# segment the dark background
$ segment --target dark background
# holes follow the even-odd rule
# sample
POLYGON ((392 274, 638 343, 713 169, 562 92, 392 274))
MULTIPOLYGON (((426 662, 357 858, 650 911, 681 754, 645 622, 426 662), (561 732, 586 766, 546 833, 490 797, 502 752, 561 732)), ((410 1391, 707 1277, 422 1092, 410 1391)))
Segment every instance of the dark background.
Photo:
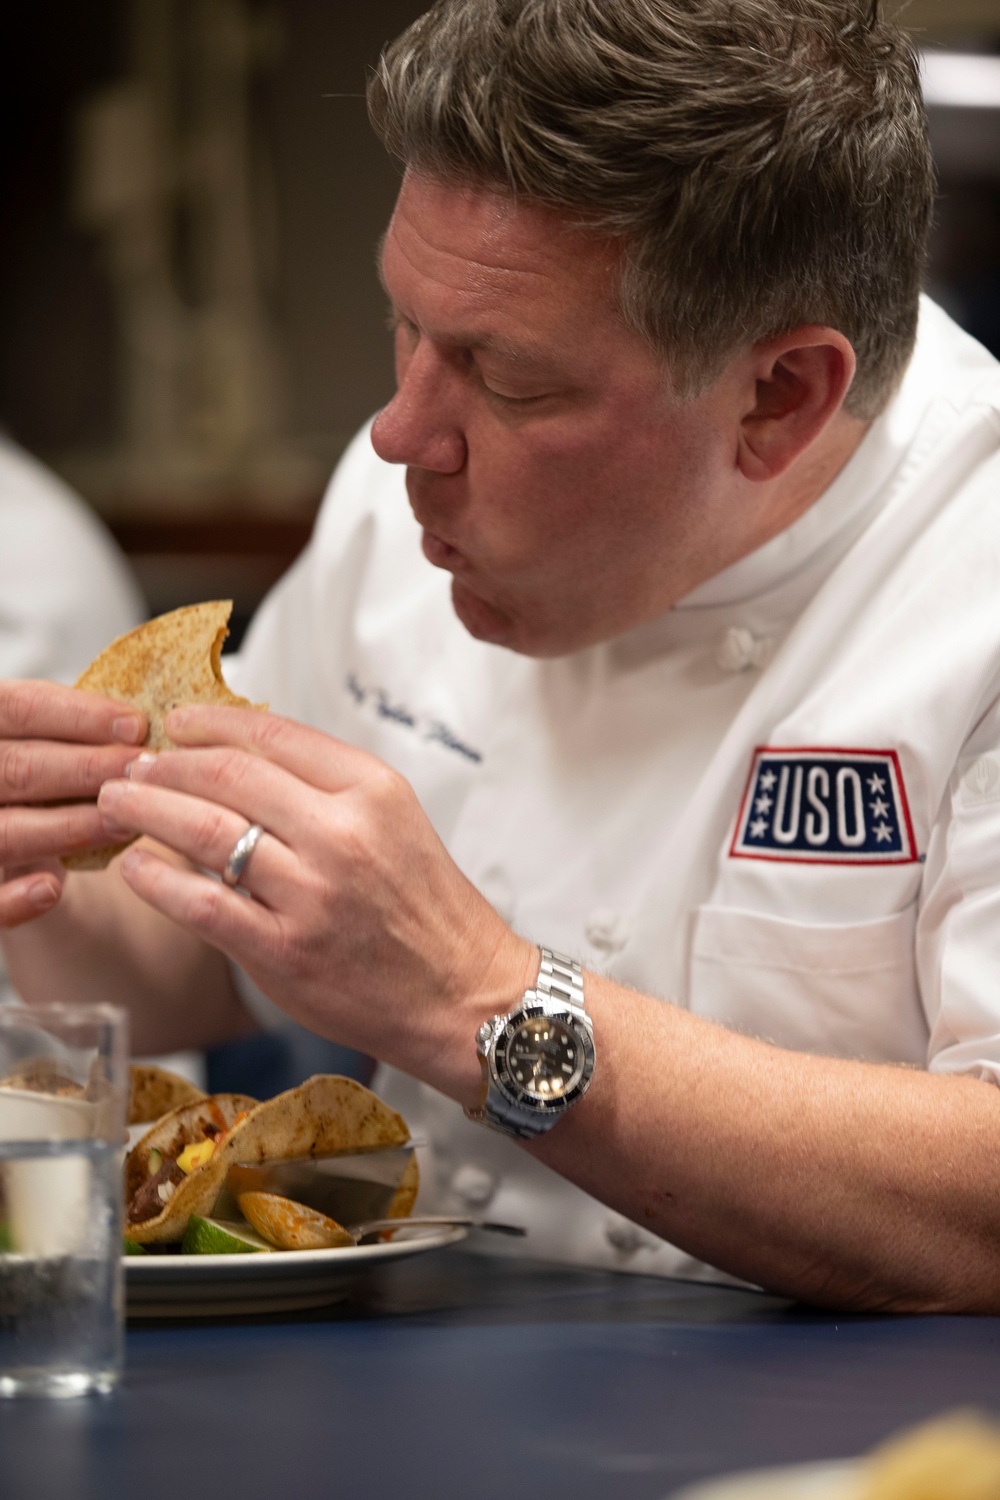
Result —
MULTIPOLYGON (((290 380, 294 431, 333 450, 384 400, 392 385, 388 340, 383 334, 383 300, 373 272, 375 246, 390 211, 399 176, 369 132, 363 99, 366 75, 383 45, 425 8, 418 0, 282 0, 266 9, 279 24, 281 56, 254 86, 254 119, 270 156, 280 227, 273 311, 282 338, 290 380)), ((113 308, 96 238, 74 224, 71 202, 73 118, 85 96, 124 75, 127 65, 125 35, 128 0, 46 0, 45 5, 6 5, 0 29, 0 98, 4 115, 0 151, 0 420, 23 445, 50 458, 78 445, 113 438, 116 430, 113 308)))

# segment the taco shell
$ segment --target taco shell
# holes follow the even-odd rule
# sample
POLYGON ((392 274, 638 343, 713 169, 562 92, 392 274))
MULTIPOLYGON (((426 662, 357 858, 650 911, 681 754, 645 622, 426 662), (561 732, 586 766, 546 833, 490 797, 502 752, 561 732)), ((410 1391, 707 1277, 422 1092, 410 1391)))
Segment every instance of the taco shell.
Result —
POLYGON ((158 1122, 164 1115, 178 1107, 206 1098, 205 1092, 180 1075, 156 1065, 131 1064, 130 1069, 130 1091, 127 1124, 131 1126, 145 1122, 158 1122))
MULTIPOLYGON (((221 675, 221 654, 233 601, 214 601, 181 608, 153 619, 114 641, 87 667, 75 684, 77 688, 98 693, 140 710, 148 718, 149 728, 143 748, 156 752, 172 745, 164 730, 164 718, 177 706, 196 703, 262 709, 230 691, 221 675)), ((101 869, 133 840, 62 857, 62 864, 69 870, 101 869)))
MULTIPOLYGON (((221 1123, 212 1112, 220 1110, 228 1126, 242 1109, 250 1108, 246 1118, 233 1126, 207 1162, 181 1181, 157 1217, 126 1225, 128 1238, 140 1244, 181 1241, 191 1214, 210 1215, 231 1165, 406 1145, 410 1133, 403 1118, 355 1080, 333 1075, 317 1075, 295 1088, 259 1104, 238 1095, 217 1095, 175 1110, 149 1130, 128 1155, 125 1166, 125 1199, 127 1204, 149 1175, 149 1154, 155 1148, 174 1160, 186 1144, 200 1137, 202 1123, 221 1123)), ((418 1181, 415 1157, 409 1164, 390 1208, 391 1217, 406 1217, 412 1209, 418 1181)))

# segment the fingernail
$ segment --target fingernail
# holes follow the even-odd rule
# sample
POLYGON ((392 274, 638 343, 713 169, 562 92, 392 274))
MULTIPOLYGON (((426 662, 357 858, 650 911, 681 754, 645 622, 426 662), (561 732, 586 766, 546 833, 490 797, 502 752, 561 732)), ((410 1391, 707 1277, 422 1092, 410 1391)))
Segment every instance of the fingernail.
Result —
POLYGON ((135 830, 127 828, 108 819, 104 818, 102 824, 104 833, 112 842, 122 842, 135 838, 135 830))
POLYGON ((119 866, 121 870, 125 875, 130 875, 138 871, 142 864, 143 856, 139 851, 131 850, 124 854, 119 861, 119 866))
POLYGON ((50 880, 44 880, 33 883, 27 893, 28 899, 32 906, 39 910, 46 910, 55 905, 59 898, 59 886, 50 880))
POLYGON ((155 763, 156 755, 145 752, 129 763, 125 769, 126 776, 130 779, 139 782, 147 779, 150 767, 155 763))
POLYGON ((139 743, 144 738, 145 730, 142 720, 133 715, 117 717, 113 722, 111 728, 113 738, 123 743, 132 744, 139 743))
POLYGON ((119 781, 106 781, 101 787, 98 794, 98 807, 101 813, 110 812, 121 805, 125 795, 126 788, 119 781))

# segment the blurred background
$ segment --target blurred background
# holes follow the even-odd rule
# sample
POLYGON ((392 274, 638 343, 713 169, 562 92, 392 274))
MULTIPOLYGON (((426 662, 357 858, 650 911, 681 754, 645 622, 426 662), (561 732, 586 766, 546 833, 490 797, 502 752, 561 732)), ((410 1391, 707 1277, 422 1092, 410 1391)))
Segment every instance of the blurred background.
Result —
MULTIPOLYGON (((363 98, 366 77, 383 44, 425 8, 423 0, 50 0, 44 6, 7 5, 0 29, 0 432, 43 460, 106 522, 137 576, 144 599, 136 600, 123 570, 115 586, 125 626, 92 625, 102 643, 139 616, 205 598, 234 598, 233 645, 259 600, 304 545, 329 473, 350 435, 392 392, 390 346, 373 258, 397 188, 398 174, 369 133, 363 98)), ((924 50, 926 88, 941 186, 930 289, 962 324, 1000 356, 1000 0, 912 0, 902 13, 924 50)), ((207 1085, 266 1096, 314 1071, 367 1072, 367 1062, 291 1026, 208 1054, 207 1085)), ((67 541, 68 573, 43 549, 44 566, 19 563, 10 524, 0 514, 0 570, 8 593, 20 582, 26 620, 44 583, 58 599, 90 565, 67 541)), ((8 447, 6 458, 38 531, 47 479, 8 447)), ((51 655, 5 674, 73 677, 92 653, 76 623, 70 630, 82 660, 51 655)), ((18 634, 8 598, 0 627, 18 634)), ((29 621, 20 644, 42 636, 29 621)))
MULTIPOLYGON (((369 133, 362 97, 367 73, 383 44, 424 8, 417 0, 181 0, 50 0, 45 6, 6 6, 3 22, 0 163, 0 426, 58 472, 107 520, 135 566, 151 611, 219 594, 235 597, 237 632, 263 592, 302 546, 329 471, 347 439, 391 390, 389 347, 372 259, 394 196, 397 174, 369 133)), ((928 89, 942 190, 931 289, 970 330, 1000 354, 1000 0, 912 0, 902 14, 929 54, 928 89)))
POLYGON ((383 45, 421 11, 420 0, 270 0, 51 0, 47 5, 4 7, 0 75, 0 426, 64 477, 108 521, 136 568, 152 612, 219 594, 235 599, 238 632, 261 594, 301 547, 330 470, 349 436, 391 391, 390 348, 373 262, 399 179, 368 130, 363 97, 366 75, 383 45))

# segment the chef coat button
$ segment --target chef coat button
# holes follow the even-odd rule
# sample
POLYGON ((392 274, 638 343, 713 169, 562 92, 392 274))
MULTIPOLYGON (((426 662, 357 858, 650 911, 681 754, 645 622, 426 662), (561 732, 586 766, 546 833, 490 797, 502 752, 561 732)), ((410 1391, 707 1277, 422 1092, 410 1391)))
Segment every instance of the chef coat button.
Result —
POLYGON ((497 1186, 497 1178, 487 1170, 470 1163, 458 1167, 451 1178, 451 1186, 454 1192, 470 1207, 484 1208, 494 1196, 497 1186))
POLYGON ((654 1248, 659 1242, 655 1237, 646 1233, 631 1221, 619 1215, 612 1215, 606 1219, 604 1227, 605 1237, 611 1246, 625 1255, 635 1254, 638 1250, 654 1248))
POLYGON ((735 674, 751 668, 761 668, 767 664, 773 653, 774 643, 771 637, 755 637, 747 627, 731 626, 722 635, 717 643, 714 655, 717 666, 724 671, 735 674))
POLYGON ((585 924, 585 936, 591 946, 609 954, 620 951, 626 944, 631 934, 631 925, 626 917, 611 908, 600 908, 590 915, 585 924))

